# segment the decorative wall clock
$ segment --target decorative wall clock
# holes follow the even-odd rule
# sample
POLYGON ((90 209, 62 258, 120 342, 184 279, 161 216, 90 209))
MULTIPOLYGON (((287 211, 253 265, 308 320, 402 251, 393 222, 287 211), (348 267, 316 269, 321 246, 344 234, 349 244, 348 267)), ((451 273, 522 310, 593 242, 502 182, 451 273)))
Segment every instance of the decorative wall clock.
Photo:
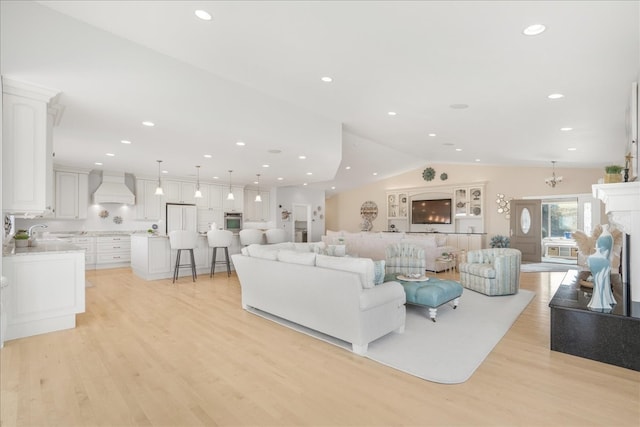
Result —
POLYGON ((427 167, 423 172, 423 179, 426 181, 430 181, 434 179, 435 177, 435 171, 433 168, 429 167, 427 167))

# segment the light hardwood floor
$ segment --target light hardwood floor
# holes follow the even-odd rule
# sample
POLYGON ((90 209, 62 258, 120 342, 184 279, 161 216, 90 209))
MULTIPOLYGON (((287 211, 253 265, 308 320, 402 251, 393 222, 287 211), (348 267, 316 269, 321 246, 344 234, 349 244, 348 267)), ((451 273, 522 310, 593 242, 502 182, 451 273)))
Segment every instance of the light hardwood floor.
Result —
POLYGON ((194 285, 189 278, 182 278, 173 286, 170 279, 148 282, 136 278, 129 269, 90 271, 86 276, 94 286, 86 289, 86 313, 79 315, 77 329, 6 342, 0 353, 0 420, 2 426, 94 426, 301 425, 344 426, 409 425, 640 426, 640 373, 549 350, 549 300, 565 273, 523 273, 521 287, 535 291, 536 297, 467 383, 456 385, 443 385, 421 380, 268 321, 240 309, 240 287, 236 275, 216 274, 213 280, 202 275, 194 285))

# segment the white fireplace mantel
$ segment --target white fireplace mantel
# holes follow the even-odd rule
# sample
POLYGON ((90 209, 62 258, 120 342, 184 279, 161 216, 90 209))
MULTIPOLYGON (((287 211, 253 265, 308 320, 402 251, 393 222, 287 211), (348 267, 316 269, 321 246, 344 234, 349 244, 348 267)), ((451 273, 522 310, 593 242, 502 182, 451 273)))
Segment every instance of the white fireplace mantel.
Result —
POLYGON ((614 225, 619 229, 630 235, 630 270, 629 281, 631 286, 632 312, 635 312, 640 306, 640 182, 632 182, 630 183, 600 184, 592 185, 593 196, 603 202, 605 206, 605 211, 608 216, 610 223, 614 225))

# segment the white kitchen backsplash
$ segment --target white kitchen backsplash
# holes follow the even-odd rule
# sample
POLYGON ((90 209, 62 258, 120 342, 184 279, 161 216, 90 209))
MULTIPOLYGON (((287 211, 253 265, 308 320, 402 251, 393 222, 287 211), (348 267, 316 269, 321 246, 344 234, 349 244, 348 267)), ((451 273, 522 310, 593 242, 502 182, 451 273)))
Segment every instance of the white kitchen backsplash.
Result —
POLYGON ((164 229, 163 224, 159 221, 145 221, 135 220, 135 207, 126 205, 116 204, 105 204, 101 205, 90 205, 87 212, 87 219, 79 220, 64 220, 52 218, 43 218, 27 219, 16 217, 16 229, 27 229, 31 226, 37 224, 46 224, 48 229, 39 231, 57 232, 64 231, 139 231, 151 228, 153 224, 158 224, 158 229, 164 229), (108 214, 105 216, 104 211, 108 214))

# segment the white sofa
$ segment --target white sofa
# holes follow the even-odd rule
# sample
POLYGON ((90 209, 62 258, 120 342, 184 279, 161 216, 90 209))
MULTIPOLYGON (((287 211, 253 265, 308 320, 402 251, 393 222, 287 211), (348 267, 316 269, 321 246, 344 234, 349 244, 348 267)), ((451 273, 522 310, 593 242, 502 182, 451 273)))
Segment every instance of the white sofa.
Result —
POLYGON ((403 333, 405 323, 405 293, 403 287, 397 282, 374 284, 375 269, 373 260, 364 258, 334 257, 315 253, 316 247, 310 244, 308 252, 298 243, 282 243, 274 245, 251 245, 243 249, 241 254, 233 254, 232 259, 241 284, 242 306, 246 309, 252 307, 350 343, 354 353, 361 355, 366 353, 369 343, 393 331, 403 333))
POLYGON ((451 246, 447 246, 447 239, 446 235, 414 233, 406 234, 402 232, 393 233, 373 232, 366 232, 352 233, 344 231, 335 231, 327 230, 327 234, 321 238, 326 245, 342 244, 346 245, 346 253, 361 257, 366 257, 375 260, 385 260, 385 248, 391 244, 400 243, 410 243, 425 249, 425 266, 426 270, 437 272, 445 270, 448 265, 436 262, 437 258, 442 256, 443 253, 453 253, 458 252, 458 248, 451 246))

